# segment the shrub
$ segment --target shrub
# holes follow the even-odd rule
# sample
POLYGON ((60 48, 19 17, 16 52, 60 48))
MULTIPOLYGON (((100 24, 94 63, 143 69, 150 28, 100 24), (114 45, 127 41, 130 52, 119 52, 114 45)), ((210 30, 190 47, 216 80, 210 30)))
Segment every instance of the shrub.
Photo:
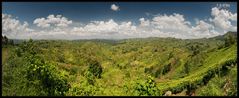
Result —
POLYGON ((188 60, 184 65, 184 72, 187 74, 189 74, 189 71, 190 69, 189 70, 190 66, 188 60))
POLYGON ((100 78, 101 78, 102 71, 102 67, 98 61, 94 60, 91 59, 89 62, 89 66, 88 71, 94 75, 95 77, 100 78))
POLYGON ((34 49, 34 45, 35 46, 32 40, 31 40, 23 45, 22 45, 21 49, 24 50, 23 55, 22 55, 26 61, 27 62, 23 65, 26 69, 24 73, 25 77, 28 79, 29 83, 27 84, 32 85, 33 85, 41 91, 41 90, 45 92, 47 96, 48 95, 54 95, 52 96, 60 95, 64 95, 65 93, 70 87, 64 73, 62 72, 57 71, 56 67, 52 64, 45 61, 43 60, 45 59, 41 58, 41 55, 36 54, 37 52, 38 51, 34 49))
POLYGON ((236 42, 236 40, 235 35, 234 37, 231 33, 230 35, 230 32, 224 36, 225 46, 226 47, 230 46, 236 42))
POLYGON ((165 65, 162 70, 162 74, 164 75, 171 70, 171 63, 170 63, 166 65, 165 65))
POLYGON ((136 82, 135 89, 135 93, 136 91, 137 95, 142 96, 157 96, 162 95, 161 91, 158 89, 155 82, 151 76, 149 76, 145 82, 141 82, 141 81, 136 82))
POLYGON ((75 74, 77 74, 79 70, 78 66, 72 66, 70 69, 70 73, 74 75, 75 74))
POLYGON ((80 82, 80 84, 74 84, 72 88, 70 88, 69 92, 68 92, 70 96, 91 96, 95 95, 98 90, 99 92, 99 88, 92 85, 88 85, 88 83, 83 81, 84 82, 80 82))
POLYGON ((30 84, 32 84, 36 86, 37 88, 41 89, 46 92, 47 95, 53 96, 64 95, 65 92, 68 91, 69 87, 69 84, 66 82, 68 82, 64 74, 65 73, 62 73, 58 72, 53 64, 47 63, 42 60, 38 57, 35 57, 30 59, 28 64, 26 65, 28 66, 27 71, 27 78, 30 82, 30 84))
POLYGON ((58 61, 62 63, 65 63, 65 59, 63 54, 59 54, 58 57, 58 61))
POLYGON ((95 80, 95 76, 93 75, 94 74, 89 71, 86 71, 84 75, 87 79, 87 80, 90 85, 94 85, 95 80))

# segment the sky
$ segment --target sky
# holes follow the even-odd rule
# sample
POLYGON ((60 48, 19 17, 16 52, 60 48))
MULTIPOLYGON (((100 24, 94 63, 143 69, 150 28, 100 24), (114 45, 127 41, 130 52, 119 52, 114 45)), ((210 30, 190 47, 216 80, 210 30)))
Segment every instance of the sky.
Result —
POLYGON ((224 34, 229 31, 237 31, 237 6, 236 2, 57 2, 2 2, 2 35, 6 35, 8 38, 17 39, 70 39, 119 39, 134 38, 157 37, 169 37, 185 39, 204 38, 214 37, 215 36, 224 34))

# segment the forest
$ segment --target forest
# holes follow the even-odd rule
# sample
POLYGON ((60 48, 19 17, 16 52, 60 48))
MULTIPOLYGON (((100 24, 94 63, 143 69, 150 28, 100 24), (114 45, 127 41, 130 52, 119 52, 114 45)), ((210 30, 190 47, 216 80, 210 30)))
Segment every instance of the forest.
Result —
POLYGON ((7 38, 6 36, 2 36, 2 96, 237 96, 237 32, 228 32, 226 34, 210 38, 192 39, 161 38, 157 37, 124 39, 120 40, 106 40, 101 39, 83 40, 36 40, 30 39, 22 41, 7 38))

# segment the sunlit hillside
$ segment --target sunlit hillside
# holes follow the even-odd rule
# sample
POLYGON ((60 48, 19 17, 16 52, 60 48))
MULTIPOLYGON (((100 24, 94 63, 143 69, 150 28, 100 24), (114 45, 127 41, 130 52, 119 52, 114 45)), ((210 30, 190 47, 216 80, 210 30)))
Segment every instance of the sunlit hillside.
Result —
POLYGON ((41 96, 54 95, 58 96, 62 95, 67 96, 96 96, 100 95, 109 96, 115 95, 130 96, 237 96, 237 37, 233 34, 237 34, 237 32, 230 32, 224 35, 211 38, 195 39, 156 38, 158 37, 148 38, 140 38, 120 40, 75 40, 71 41, 61 40, 29 40, 21 42, 15 42, 10 39, 6 42, 6 37, 2 39, 2 95, 13 96, 11 95, 24 96, 41 96))

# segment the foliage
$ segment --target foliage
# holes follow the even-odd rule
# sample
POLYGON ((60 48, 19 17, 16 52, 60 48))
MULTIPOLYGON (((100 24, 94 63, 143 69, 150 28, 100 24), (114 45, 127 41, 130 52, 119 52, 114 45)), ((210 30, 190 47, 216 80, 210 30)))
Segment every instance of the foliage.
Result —
POLYGON ((70 94, 68 95, 75 96, 91 96, 95 95, 99 88, 96 87, 92 85, 90 85, 86 82, 82 81, 84 82, 80 82, 80 84, 74 84, 70 89, 68 93, 70 94))
POLYGON ((7 47, 9 45, 13 45, 14 44, 13 40, 7 38, 7 36, 2 36, 2 47, 7 47))
MULTIPOLYGON (((23 71, 19 72, 28 80, 27 85, 33 85, 41 91, 41 89, 44 90, 47 95, 64 95, 64 94, 69 88, 69 86, 65 77, 63 73, 58 72, 54 65, 46 62, 42 59, 41 59, 40 55, 36 55, 36 50, 32 49, 35 48, 32 40, 29 40, 29 42, 27 42, 19 48, 18 47, 16 51, 17 56, 24 58, 25 62, 22 66, 23 71)), ((11 65, 13 65, 12 63, 11 65)), ((18 66, 17 64, 16 66, 18 66)))
POLYGON ((101 78, 102 70, 102 68, 98 61, 90 59, 89 62, 89 67, 88 71, 94 75, 95 77, 100 78, 101 78))
POLYGON ((223 39, 214 38, 196 39, 187 39, 187 40, 168 38, 144 38, 142 39, 129 39, 113 41, 107 40, 77 40, 73 41, 59 40, 31 40, 23 42, 18 45, 10 45, 2 48, 2 65, 3 70, 2 77, 2 87, 3 95, 37 96, 41 95, 58 96, 83 96, 106 95, 118 95, 149 96, 159 96, 164 95, 165 92, 170 91, 174 94, 181 93, 182 91, 186 91, 186 95, 193 95, 195 90, 196 95, 220 95, 233 96, 237 95, 237 73, 236 66, 237 58, 237 47, 235 43, 228 46, 224 47, 223 39))
POLYGON ((135 89, 135 93, 136 91, 137 95, 142 96, 157 96, 162 95, 159 89, 158 89, 154 80, 150 75, 145 82, 144 80, 142 83, 142 81, 136 82, 135 89))
POLYGON ((184 72, 187 74, 189 74, 189 69, 190 71, 189 66, 190 66, 188 60, 184 65, 184 72))
POLYGON ((33 83, 34 84, 38 86, 36 87, 42 88, 47 94, 48 95, 54 96, 59 95, 64 95, 65 92, 68 91, 69 87, 69 83, 68 85, 67 80, 63 73, 60 73, 56 70, 54 65, 49 63, 44 62, 44 61, 37 57, 32 57, 34 58, 31 58, 28 65, 30 65, 27 69, 27 77, 31 84, 33 83), (36 82, 37 84, 34 83, 36 82))
POLYGON ((226 47, 230 46, 236 42, 236 39, 234 35, 232 34, 230 34, 230 32, 226 34, 224 38, 225 42, 225 47, 226 47))

